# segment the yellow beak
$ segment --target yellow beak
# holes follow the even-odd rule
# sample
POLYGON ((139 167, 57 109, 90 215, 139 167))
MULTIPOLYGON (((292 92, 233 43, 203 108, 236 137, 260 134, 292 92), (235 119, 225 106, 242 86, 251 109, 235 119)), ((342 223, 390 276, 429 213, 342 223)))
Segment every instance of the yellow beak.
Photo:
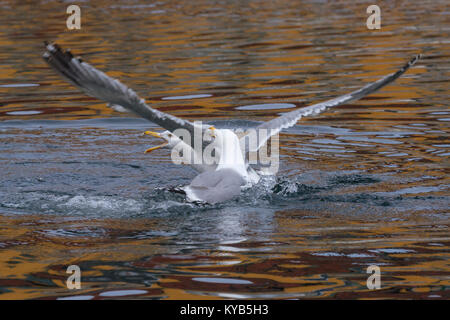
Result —
MULTIPOLYGON (((161 148, 169 144, 167 142, 162 144, 161 145, 149 148, 146 151, 145 149, 145 153, 148 153, 161 148)), ((161 138, 161 135, 159 133, 151 131, 145 131, 144 134, 150 135, 159 138, 161 138)))
POLYGON ((155 137, 159 138, 161 137, 159 133, 151 131, 145 131, 144 134, 145 136, 145 134, 154 136, 155 137))
POLYGON ((164 143, 158 146, 152 147, 146 150, 145 149, 145 153, 148 153, 163 147, 167 145, 168 145, 168 143, 164 143))
MULTIPOLYGON (((213 130, 217 130, 216 129, 214 126, 210 126, 209 129, 210 130, 213 132, 215 131, 213 130)), ((212 133, 211 132, 211 136, 212 138, 216 138, 216 137, 215 133, 212 133)))

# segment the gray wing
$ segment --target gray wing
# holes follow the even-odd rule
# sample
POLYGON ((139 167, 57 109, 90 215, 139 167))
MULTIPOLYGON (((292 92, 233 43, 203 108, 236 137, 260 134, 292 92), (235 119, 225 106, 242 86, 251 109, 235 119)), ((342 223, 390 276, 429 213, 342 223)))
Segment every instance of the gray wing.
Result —
POLYGON ((152 108, 145 103, 145 100, 140 98, 134 91, 123 84, 119 81, 110 77, 101 71, 84 62, 79 58, 75 58, 68 50, 64 51, 56 44, 51 44, 45 43, 46 47, 46 51, 43 55, 44 60, 55 70, 67 80, 74 85, 90 96, 94 97, 107 102, 112 106, 117 105, 122 107, 172 132, 177 129, 182 128, 187 129, 191 134, 192 139, 194 139, 194 124, 190 122, 162 112, 152 108))
POLYGON ((246 151, 245 153, 258 151, 271 136, 278 133, 283 129, 293 126, 304 116, 313 115, 320 113, 329 108, 357 100, 378 90, 398 78, 420 59, 422 55, 417 55, 396 72, 386 76, 376 81, 365 86, 360 89, 336 98, 310 106, 294 110, 290 112, 286 113, 279 117, 264 123, 251 130, 256 130, 257 143, 250 145, 248 140, 249 134, 242 136, 240 141, 246 151))

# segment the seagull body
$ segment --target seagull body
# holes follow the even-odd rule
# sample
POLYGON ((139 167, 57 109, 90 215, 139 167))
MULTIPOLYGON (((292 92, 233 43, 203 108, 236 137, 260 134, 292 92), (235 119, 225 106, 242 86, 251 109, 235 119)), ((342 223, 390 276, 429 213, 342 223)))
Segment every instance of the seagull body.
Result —
POLYGON ((147 149, 146 152, 150 152, 160 148, 180 149, 183 150, 182 162, 191 166, 200 173, 190 184, 182 189, 186 196, 188 201, 192 202, 197 201, 212 203, 221 202, 217 200, 225 197, 230 198, 238 195, 242 189, 248 188, 259 182, 259 176, 253 168, 248 165, 244 159, 239 138, 232 130, 226 129, 218 129, 211 127, 215 138, 211 146, 212 149, 217 150, 216 156, 218 160, 212 164, 207 164, 203 161, 203 155, 198 153, 189 145, 168 131, 160 133, 149 131, 143 133, 165 139, 167 142, 161 145, 147 149))
POLYGON ((63 51, 58 45, 46 43, 46 51, 43 56, 44 60, 65 79, 89 95, 104 101, 114 109, 130 111, 166 129, 163 133, 148 131, 144 132, 167 141, 163 144, 146 150, 147 153, 160 148, 172 148, 176 147, 184 149, 183 159, 200 173, 192 181, 189 185, 183 188, 189 201, 200 201, 210 203, 222 202, 233 198, 239 195, 241 189, 250 187, 258 182, 260 176, 248 163, 248 153, 257 151, 274 135, 278 133, 283 129, 293 126, 304 116, 317 114, 329 108, 354 101, 378 90, 396 79, 417 62, 421 55, 416 56, 396 72, 388 75, 355 91, 336 98, 307 107, 296 109, 264 123, 251 130, 256 130, 257 144, 248 142, 252 133, 250 129, 240 138, 230 129, 219 129, 209 126, 199 125, 162 112, 152 108, 131 89, 80 59, 75 57, 68 51, 63 51), (199 151, 194 148, 195 135, 199 133, 212 138, 203 141, 199 151), (215 163, 204 163, 204 152, 214 150, 215 163), (190 134, 192 140, 183 140, 182 136, 177 134, 178 129, 186 129, 190 134))
POLYGON ((215 203, 225 201, 222 199, 230 199, 239 195, 241 189, 251 187, 259 181, 259 175, 246 163, 242 152, 239 138, 232 130, 226 129, 214 129, 214 133, 216 137, 213 143, 218 157, 217 165, 214 170, 205 172, 195 177, 191 184, 184 188, 184 190, 189 201, 201 201, 211 203, 215 203))

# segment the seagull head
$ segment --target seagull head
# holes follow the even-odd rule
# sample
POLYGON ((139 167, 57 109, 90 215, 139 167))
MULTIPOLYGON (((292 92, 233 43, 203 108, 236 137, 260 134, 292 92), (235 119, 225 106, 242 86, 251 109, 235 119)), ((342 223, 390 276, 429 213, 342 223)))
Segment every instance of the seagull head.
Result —
POLYGON ((213 141, 220 137, 220 130, 216 129, 214 126, 210 126, 205 132, 204 139, 207 141, 213 141))
POLYGON ((169 131, 165 131, 160 133, 152 131, 146 131, 145 130, 144 135, 150 135, 154 137, 162 139, 166 141, 160 145, 154 147, 148 148, 144 153, 148 153, 161 148, 172 148, 176 145, 182 140, 175 135, 169 131))

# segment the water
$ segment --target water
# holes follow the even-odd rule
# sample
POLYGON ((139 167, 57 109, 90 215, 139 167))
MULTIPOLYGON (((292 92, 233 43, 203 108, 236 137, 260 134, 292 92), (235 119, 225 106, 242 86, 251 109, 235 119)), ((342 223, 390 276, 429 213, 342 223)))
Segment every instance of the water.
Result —
POLYGON ((0 1, 0 170, 0 298, 110 299, 115 298, 159 299, 170 298, 406 298, 449 299, 449 179, 448 38, 448 10, 444 1, 403 1, 382 5, 382 30, 369 32, 365 27, 367 2, 327 3, 312 1, 237 2, 189 1, 142 3, 135 1, 81 3, 82 30, 69 32, 65 28, 65 3, 49 1, 39 6, 26 2, 0 1), (167 149, 144 154, 145 149, 160 142, 140 134, 147 129, 160 130, 151 123, 107 108, 105 104, 83 94, 65 82, 41 60, 43 40, 54 40, 133 88, 158 109, 185 118, 204 121, 220 127, 248 127, 298 107, 338 96, 395 70, 417 52, 426 54, 423 60, 395 83, 372 96, 303 120, 280 135, 280 171, 276 177, 268 178, 238 198, 224 203, 203 206, 186 203, 182 195, 169 193, 165 188, 189 183, 196 174, 192 169, 172 164, 167 149), (82 289, 66 289, 67 267, 75 263, 82 269, 82 289), (367 290, 368 265, 379 265, 382 276, 380 291, 367 290))

